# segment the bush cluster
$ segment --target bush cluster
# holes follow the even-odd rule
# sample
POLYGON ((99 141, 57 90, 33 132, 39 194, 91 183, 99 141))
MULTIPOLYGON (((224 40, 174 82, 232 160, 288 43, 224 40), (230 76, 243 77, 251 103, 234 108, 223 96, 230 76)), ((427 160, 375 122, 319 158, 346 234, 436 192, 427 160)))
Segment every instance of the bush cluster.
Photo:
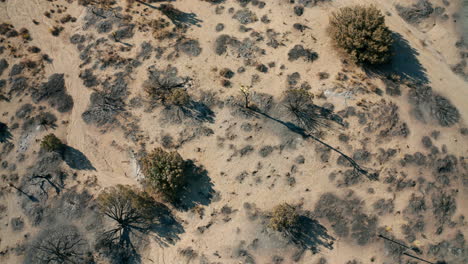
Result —
POLYGON ((55 135, 51 133, 45 136, 44 137, 41 142, 41 148, 48 152, 60 152, 63 148, 64 145, 63 144, 60 139, 55 136, 55 135))
POLYGON ((369 64, 373 65, 385 63, 389 61, 392 55, 392 48, 393 40, 391 31, 385 24, 385 19, 381 12, 374 5, 369 6, 360 6, 344 7, 333 13, 330 18, 330 22, 329 33, 336 46, 349 54, 352 60, 358 63, 369 64))
POLYGON ((160 148, 156 148, 140 160, 140 161, 145 179, 144 184, 147 189, 152 192, 159 193, 171 200, 175 198, 178 191, 186 182, 185 171, 186 163, 177 151, 168 152, 160 148))
POLYGON ((297 226, 299 216, 296 211, 295 207, 292 206, 287 203, 283 203, 276 206, 272 211, 270 221, 268 226, 272 229, 276 231, 283 232, 289 232, 297 226))

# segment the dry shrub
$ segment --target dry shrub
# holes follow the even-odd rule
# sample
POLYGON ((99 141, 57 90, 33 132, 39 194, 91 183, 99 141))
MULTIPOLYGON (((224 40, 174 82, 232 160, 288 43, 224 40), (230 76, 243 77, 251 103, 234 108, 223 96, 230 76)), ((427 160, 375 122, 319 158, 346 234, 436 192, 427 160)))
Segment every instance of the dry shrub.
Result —
POLYGON ((349 54, 352 60, 358 63, 371 64, 382 64, 388 62, 392 56, 392 52, 391 48, 393 43, 392 33, 385 24, 385 19, 381 12, 374 6, 359 6, 344 7, 333 13, 330 18, 330 25, 329 29, 330 35, 337 47, 349 54))
POLYGON ((268 225, 273 230, 281 232, 289 232, 297 226, 299 216, 296 211, 295 207, 292 206, 287 203, 283 203, 276 206, 272 211, 270 221, 268 225))
POLYGON ((190 98, 186 90, 184 89, 174 89, 167 98, 167 103, 174 105, 181 106, 187 105, 189 102, 190 98))

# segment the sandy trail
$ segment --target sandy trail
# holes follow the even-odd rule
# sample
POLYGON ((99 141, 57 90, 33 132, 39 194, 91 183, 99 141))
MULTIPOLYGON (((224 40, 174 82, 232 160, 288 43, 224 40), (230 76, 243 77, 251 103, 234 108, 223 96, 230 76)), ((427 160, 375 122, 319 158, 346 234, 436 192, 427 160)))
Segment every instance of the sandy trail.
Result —
MULTIPOLYGON (((77 23, 75 27, 66 30, 58 37, 53 37, 48 30, 52 27, 49 20, 45 19, 44 13, 47 7, 38 0, 31 1, 19 0, 7 1, 7 6, 6 10, 9 17, 14 25, 19 28, 23 27, 31 29, 31 34, 34 42, 40 46, 44 53, 49 55, 54 61, 46 65, 46 76, 55 73, 63 73, 65 76, 65 82, 67 91, 73 98, 74 102, 74 106, 68 117, 63 116, 70 121, 64 134, 67 144, 85 153, 92 164, 100 173, 99 182, 105 183, 115 182, 117 178, 122 183, 131 184, 135 181, 124 176, 127 171, 132 171, 129 169, 121 169, 121 161, 127 160, 127 153, 116 153, 109 156, 109 152, 116 152, 116 150, 104 145, 109 142, 109 137, 103 137, 99 132, 85 124, 81 116, 86 109, 89 102, 90 90, 83 86, 82 81, 79 77, 80 71, 79 65, 81 64, 78 51, 69 41, 70 36, 79 31, 81 23, 77 23), (35 25, 32 21, 34 19, 39 22, 39 25, 35 25)), ((67 13, 71 14, 79 19, 85 12, 85 8, 74 3, 68 7, 67 13)))

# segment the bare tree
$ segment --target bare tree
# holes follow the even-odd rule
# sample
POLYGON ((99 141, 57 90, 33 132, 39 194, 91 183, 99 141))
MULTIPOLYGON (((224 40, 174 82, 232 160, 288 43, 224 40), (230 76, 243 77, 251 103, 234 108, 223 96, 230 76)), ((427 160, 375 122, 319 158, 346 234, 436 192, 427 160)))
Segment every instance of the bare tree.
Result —
POLYGON ((301 127, 309 131, 314 131, 319 130, 320 127, 329 127, 328 121, 323 117, 319 108, 312 103, 312 95, 307 91, 303 89, 290 89, 285 92, 285 103, 288 110, 294 117, 301 127))
POLYGON ((130 234, 135 231, 140 231, 142 232, 148 228, 155 216, 152 211, 155 201, 145 193, 139 192, 128 186, 118 185, 103 191, 98 198, 98 203, 103 214, 113 220, 116 225, 111 229, 107 231, 103 234, 103 239, 126 247, 128 246, 133 247, 130 238, 130 234))
POLYGON ((248 86, 241 85, 240 90, 241 93, 244 98, 244 106, 245 108, 249 108, 251 94, 250 87, 248 86))
POLYGON ((29 248, 27 255, 25 259, 25 263, 38 264, 69 264, 92 263, 92 256, 88 249, 88 245, 75 226, 65 225, 43 230, 38 234, 29 248))

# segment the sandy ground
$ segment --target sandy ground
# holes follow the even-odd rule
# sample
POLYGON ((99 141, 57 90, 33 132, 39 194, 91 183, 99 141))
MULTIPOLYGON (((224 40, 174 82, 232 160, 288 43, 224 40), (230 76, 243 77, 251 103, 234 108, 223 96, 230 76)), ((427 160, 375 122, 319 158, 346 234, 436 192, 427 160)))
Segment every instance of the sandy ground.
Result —
MULTIPOLYGON (((376 135, 365 132, 355 118, 348 119, 349 129, 336 128, 325 133, 323 140, 350 155, 357 149, 364 148, 373 154, 373 159, 364 165, 384 174, 393 168, 406 173, 411 179, 424 178, 431 182, 430 168, 399 167, 399 160, 409 153, 426 152, 420 140, 435 130, 441 132, 434 144, 440 146, 445 145, 448 152, 459 158, 468 156, 466 135, 460 134, 460 128, 466 127, 468 115, 468 86, 466 81, 452 71, 451 66, 459 62, 459 52, 455 45, 459 38, 452 19, 444 21, 432 17, 421 26, 409 25, 397 13, 393 4, 407 1, 350 0, 319 4, 313 7, 306 7, 303 16, 296 16, 289 1, 268 1, 265 8, 249 7, 259 18, 266 14, 272 20, 268 25, 259 21, 247 26, 260 33, 274 28, 284 46, 275 49, 259 43, 267 52, 257 59, 264 64, 273 62, 277 65, 264 74, 251 67, 246 67, 246 73, 235 75, 231 80, 233 88, 221 88, 219 73, 213 70, 227 67, 235 71, 243 65, 243 60, 229 54, 214 55, 215 38, 222 33, 234 36, 241 40, 250 34, 239 32, 239 24, 227 10, 232 7, 236 10, 241 8, 236 1, 226 0, 223 14, 215 14, 216 5, 194 0, 179 0, 172 3, 177 9, 196 14, 201 26, 191 26, 185 36, 198 40, 202 49, 201 56, 189 57, 185 53, 172 60, 151 58, 133 71, 128 85, 131 98, 146 96, 141 85, 147 78, 147 68, 153 64, 162 70, 167 64, 177 67, 181 76, 190 76, 194 83, 190 93, 197 97, 199 91, 214 91, 223 100, 239 94, 238 87, 242 84, 250 85, 251 74, 260 74, 260 81, 253 85, 252 91, 271 95, 279 100, 287 86, 286 76, 294 72, 300 72, 301 82, 308 81, 313 94, 331 94, 338 81, 334 78, 343 68, 340 55, 333 48, 327 33, 328 15, 339 7, 355 4, 376 4, 386 16, 386 21, 391 30, 399 33, 412 47, 433 91, 447 98, 460 112, 460 121, 452 127, 442 127, 432 122, 422 123, 410 114, 412 106, 406 99, 407 89, 398 97, 372 93, 356 94, 345 100, 341 95, 317 99, 318 104, 333 103, 336 113, 365 99, 371 107, 384 99, 397 105, 400 120, 408 125, 410 132, 406 138, 395 137, 376 144, 376 135), (312 63, 301 60, 289 62, 287 53, 297 44, 301 44, 319 53, 319 58, 312 63), (379 148, 398 150, 396 156, 384 164, 378 164, 375 158, 379 148), (291 28, 294 23, 306 24, 310 29, 300 32, 291 28), (348 143, 339 142, 338 137, 343 132, 351 138, 348 143), (326 80, 319 80, 317 72, 328 72, 331 77, 326 80), (214 29, 218 23, 224 23, 224 30, 218 34, 214 29)), ((252 203, 262 211, 267 211, 280 203, 302 204, 302 210, 313 211, 322 193, 333 192, 342 198, 350 189, 365 202, 363 213, 374 214, 371 204, 380 199, 394 199, 394 211, 379 217, 378 226, 387 228, 396 238, 403 239, 401 225, 408 222, 400 212, 405 208, 412 193, 417 192, 417 188, 389 191, 383 180, 371 181, 364 179, 353 186, 342 188, 329 179, 329 174, 343 168, 336 165, 337 153, 331 153, 330 162, 321 162, 316 143, 289 132, 285 128, 264 119, 246 119, 233 115, 230 107, 214 108, 215 121, 203 125, 213 130, 214 135, 195 139, 177 148, 180 154, 205 168, 218 198, 203 206, 206 215, 201 219, 191 211, 173 211, 184 230, 175 243, 161 246, 154 242, 147 248, 141 251, 142 263, 251 263, 243 256, 236 256, 238 248, 245 247, 257 263, 271 263, 274 255, 284 257, 283 263, 293 263, 294 246, 265 234, 259 221, 250 221, 244 203, 252 203), (297 143, 295 148, 277 149, 264 159, 257 153, 263 145, 280 146, 286 139, 297 143), (235 152, 229 145, 239 150, 249 144, 255 151, 247 156, 231 155, 235 152), (179 254, 180 249, 188 247, 197 252, 197 257, 189 260, 179 254), (293 165, 297 168, 293 174, 296 184, 290 187, 285 176, 293 165), (233 209, 229 222, 225 221, 220 211, 225 205, 233 209), (259 131, 247 132, 240 126, 245 123, 263 128, 259 131), (249 174, 241 184, 236 177, 245 171, 249 174), (301 154, 306 162, 297 166, 295 160, 301 154), (220 146, 220 137, 225 138, 234 137, 220 146), (200 234, 199 228, 209 223, 210 227, 200 234), (256 239, 261 242, 256 246, 246 246, 256 239)), ((45 63, 44 77, 57 73, 64 73, 67 92, 73 97, 74 107, 68 114, 55 112, 59 121, 54 133, 68 145, 81 151, 96 170, 76 170, 77 181, 69 184, 85 190, 84 182, 95 177, 98 185, 88 190, 95 195, 103 188, 119 184, 139 185, 137 179, 141 177, 134 152, 161 146, 160 137, 167 134, 175 136, 183 129, 183 125, 160 122, 161 108, 149 112, 142 108, 129 109, 133 119, 138 121, 141 138, 139 142, 131 141, 119 127, 102 134, 101 129, 85 123, 81 115, 89 106, 92 89, 85 87, 79 76, 81 72, 79 50, 69 41, 72 35, 91 33, 82 29, 87 10, 74 1, 8 0, 0 5, 0 17, 17 29, 26 28, 30 30, 33 44, 53 58, 53 63, 45 63), (52 36, 48 30, 57 23, 43 15, 55 4, 67 5, 66 13, 78 18, 76 22, 67 24, 59 37, 52 36)), ((343 263, 355 259, 365 263, 394 263, 384 252, 382 240, 376 239, 364 246, 357 245, 351 238, 336 235, 327 219, 319 221, 335 239, 333 249, 321 248, 317 255, 307 250, 297 263, 317 263, 322 256, 330 263, 343 263)), ((31 227, 21 210, 17 193, 9 190, 0 197, 7 209, 0 221, 0 263, 22 263, 22 254, 15 254, 13 248, 35 234, 41 227, 31 227), (20 216, 26 221, 25 229, 16 233, 8 226, 12 218, 20 216)), ((427 212, 425 237, 417 236, 425 254, 420 256, 435 262, 438 258, 427 253, 430 245, 453 237, 459 229, 467 237, 466 221, 446 229, 442 235, 435 235, 435 219, 427 212)), ((459 170, 459 179, 451 183, 447 190, 457 189, 457 208, 451 219, 457 219, 468 212, 466 186, 461 183, 467 174, 466 167, 459 170)), ((27 95, 9 101, 0 101, 1 122, 8 122, 22 103, 31 101, 27 95)), ((127 55, 136 55, 143 41, 150 40, 154 46, 169 44, 152 39, 151 32, 136 32, 135 36, 127 41, 134 46, 127 55)), ((28 142, 27 156, 32 158, 39 149, 38 141, 48 131, 37 131, 28 142)), ((21 176, 34 161, 28 160, 17 165, 15 173, 21 176)), ((382 90, 386 89, 379 77, 370 77, 368 81, 382 90)), ((13 163, 20 150, 16 148, 12 153, 2 159, 13 163)), ((10 67, 19 60, 4 52, 0 57, 10 60, 10 67)), ((21 137, 21 130, 12 131, 14 143, 21 137)), ((362 69, 352 66, 350 76, 362 73, 362 69)), ((158 10, 148 10, 150 18, 162 15, 158 10)), ((445 8, 448 15, 457 11, 454 4, 445 8)), ((397 67, 406 63, 404 58, 394 63, 397 67)), ((345 81, 342 86, 349 89, 353 84, 345 81)), ((140 5, 133 8, 142 11, 145 7, 140 5)), ((8 69, 1 77, 7 79, 8 69)), ((13 173, 6 170, 0 174, 13 173)))

